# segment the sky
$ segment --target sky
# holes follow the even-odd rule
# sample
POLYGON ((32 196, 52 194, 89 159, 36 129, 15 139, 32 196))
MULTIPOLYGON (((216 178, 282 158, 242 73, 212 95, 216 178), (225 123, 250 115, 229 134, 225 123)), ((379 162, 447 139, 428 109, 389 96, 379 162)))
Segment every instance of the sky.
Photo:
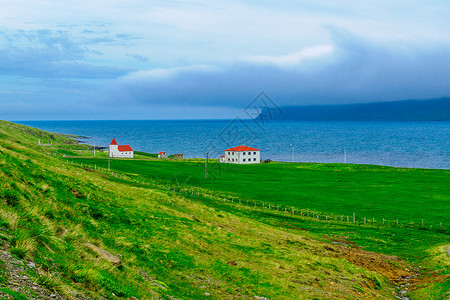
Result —
POLYGON ((220 119, 245 117, 246 106, 257 106, 261 92, 275 106, 300 105, 319 105, 440 98, 450 95, 450 3, 445 0, 418 1, 414 0, 371 0, 365 1, 347 0, 223 1, 83 0, 22 0, 12 1, 0 0, 0 119, 15 120, 220 119))

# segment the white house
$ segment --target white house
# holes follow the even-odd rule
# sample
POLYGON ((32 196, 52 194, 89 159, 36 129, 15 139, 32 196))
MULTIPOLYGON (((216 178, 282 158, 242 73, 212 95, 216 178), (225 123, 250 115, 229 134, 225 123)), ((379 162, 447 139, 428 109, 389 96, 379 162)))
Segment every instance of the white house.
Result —
POLYGON ((166 152, 159 152, 158 154, 158 158, 168 158, 168 156, 166 152))
POLYGON ((244 164, 251 164, 260 163, 261 158, 260 157, 260 150, 246 146, 241 145, 243 146, 240 146, 228 149, 225 150, 225 154, 224 158, 221 158, 221 162, 227 163, 244 164))
POLYGON ((118 145, 115 139, 113 137, 112 141, 109 146, 109 157, 120 158, 133 158, 134 151, 132 149, 129 145, 118 145))

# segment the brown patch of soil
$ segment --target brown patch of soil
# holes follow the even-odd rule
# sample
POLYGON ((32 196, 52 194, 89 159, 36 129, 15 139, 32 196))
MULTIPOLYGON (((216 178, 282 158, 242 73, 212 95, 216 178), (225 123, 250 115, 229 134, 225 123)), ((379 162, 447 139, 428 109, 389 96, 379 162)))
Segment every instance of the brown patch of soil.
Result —
POLYGON ((415 274, 406 263, 396 256, 391 256, 363 250, 358 248, 339 246, 335 246, 338 253, 337 256, 345 259, 351 263, 361 267, 381 274, 387 277, 393 284, 398 278, 412 276, 415 274))
POLYGON ((396 256, 392 256, 364 250, 354 247, 348 247, 337 245, 332 246, 328 245, 325 245, 324 249, 332 253, 331 255, 344 258, 349 262, 365 269, 371 270, 383 275, 388 278, 392 285, 399 287, 402 290, 410 291, 419 289, 429 284, 443 282, 450 279, 450 275, 439 274, 439 272, 421 269, 409 264, 396 256), (334 252, 329 249, 334 247, 334 252))

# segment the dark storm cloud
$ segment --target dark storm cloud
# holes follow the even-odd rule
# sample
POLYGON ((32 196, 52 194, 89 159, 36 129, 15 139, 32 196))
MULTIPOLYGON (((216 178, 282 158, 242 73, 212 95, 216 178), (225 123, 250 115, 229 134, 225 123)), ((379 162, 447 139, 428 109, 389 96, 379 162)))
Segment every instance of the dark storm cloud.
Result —
POLYGON ((332 27, 333 44, 331 53, 302 60, 295 60, 295 55, 283 57, 268 57, 215 66, 200 66, 160 70, 141 71, 122 78, 114 90, 114 98, 120 102, 124 100, 141 105, 156 104, 162 101, 168 105, 187 105, 242 107, 260 91, 264 91, 271 95, 281 105, 326 104, 399 100, 417 98, 430 98, 450 95, 450 48, 432 49, 401 45, 378 45, 332 27))

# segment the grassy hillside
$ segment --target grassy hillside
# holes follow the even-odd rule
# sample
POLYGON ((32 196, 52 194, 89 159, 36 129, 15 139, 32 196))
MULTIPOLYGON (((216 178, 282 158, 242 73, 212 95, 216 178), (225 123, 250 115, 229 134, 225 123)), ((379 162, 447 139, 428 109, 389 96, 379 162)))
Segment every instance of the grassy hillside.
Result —
MULTIPOLYGON (((0 198, 1 238, 4 250, 25 261, 32 260, 37 266, 26 273, 34 281, 65 298, 88 298, 191 299, 263 299, 390 299, 404 290, 412 297, 434 296, 440 298, 448 297, 449 259, 445 252, 450 240, 446 230, 423 230, 414 226, 367 224, 326 220, 323 213, 338 213, 369 195, 375 201, 377 193, 363 193, 370 181, 361 178, 373 169, 368 166, 347 178, 347 183, 361 177, 359 191, 353 183, 353 197, 339 196, 341 204, 329 210, 331 194, 327 185, 338 185, 336 177, 323 181, 334 172, 351 173, 347 166, 307 165, 261 165, 278 180, 285 175, 288 180, 269 183, 263 177, 255 189, 250 185, 260 172, 250 168, 225 169, 208 180, 202 179, 201 161, 159 161, 143 156, 137 160, 112 160, 113 173, 100 170, 100 165, 106 166, 106 158, 90 158, 89 146, 77 145, 68 137, 53 135, 28 127, 0 121, 0 198), (321 213, 319 218, 294 214, 261 206, 261 201, 268 201, 275 205, 300 205, 285 194, 277 199, 274 186, 279 185, 283 189, 309 178, 310 187, 304 195, 315 202, 302 202, 301 206, 321 213), (120 257, 122 266, 113 265, 85 246, 87 242, 120 257), (56 148, 37 146, 37 138, 52 140, 56 148), (311 176, 317 172, 321 188, 314 186, 311 176), (247 205, 247 199, 258 200, 258 206, 247 205), (411 287, 399 286, 408 276, 411 287), (78 160, 83 165, 66 163, 78 160), (376 250, 386 254, 370 252, 364 249, 376 250), (270 185, 264 193, 263 186, 270 185)), ((393 196, 424 206, 427 192, 442 198, 441 209, 448 205, 448 190, 439 185, 448 177, 447 171, 419 171, 421 179, 414 182, 414 193, 400 193, 393 196), (428 186, 433 181, 441 182, 436 186, 428 186)), ((0 264, 0 292, 12 294, 13 280, 0 264)), ((398 173, 393 172, 391 181, 400 180, 407 187, 407 179, 399 179, 398 173)), ((22 294, 29 299, 34 292, 30 290, 22 294)), ((374 179, 383 183, 384 174, 374 179)), ((412 212, 408 208, 405 212, 410 218, 412 212)), ((374 175, 381 171, 374 166, 374 175)))

